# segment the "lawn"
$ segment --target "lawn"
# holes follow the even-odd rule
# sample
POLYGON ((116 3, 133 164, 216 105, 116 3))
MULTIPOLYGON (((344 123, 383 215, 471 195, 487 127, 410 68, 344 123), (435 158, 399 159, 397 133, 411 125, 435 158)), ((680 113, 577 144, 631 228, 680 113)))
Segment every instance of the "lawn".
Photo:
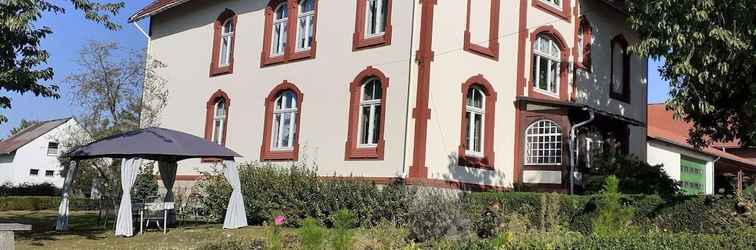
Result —
POLYGON ((223 230, 221 224, 200 224, 184 225, 179 228, 170 229, 167 234, 153 230, 131 238, 115 237, 111 223, 108 229, 98 229, 96 225, 97 217, 96 212, 83 212, 73 211, 69 220, 71 227, 70 232, 58 232, 54 231, 56 219, 56 211, 46 210, 44 211, 0 211, 0 223, 20 223, 32 225, 32 232, 22 232, 16 234, 16 248, 20 250, 27 249, 193 249, 203 244, 228 238, 243 239, 263 239, 266 235, 266 230, 261 227, 251 227, 235 230, 223 230))

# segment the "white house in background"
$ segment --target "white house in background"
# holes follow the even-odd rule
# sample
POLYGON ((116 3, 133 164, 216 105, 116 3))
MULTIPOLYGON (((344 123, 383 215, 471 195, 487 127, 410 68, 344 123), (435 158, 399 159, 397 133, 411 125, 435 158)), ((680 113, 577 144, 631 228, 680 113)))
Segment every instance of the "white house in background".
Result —
POLYGON ((84 131, 74 118, 66 118, 41 122, 26 128, 6 139, 0 142, 0 185, 10 182, 11 184, 32 183, 36 184, 43 183, 51 183, 58 187, 62 187, 64 179, 60 173, 63 168, 60 164, 58 158, 66 150, 61 143, 68 140, 71 136, 84 131))
POLYGON ((721 148, 714 146, 697 149, 688 143, 688 132, 692 125, 674 118, 672 112, 666 110, 663 104, 650 104, 648 108, 648 123, 647 162, 653 165, 662 164, 667 174, 673 179, 680 182, 681 189, 688 194, 709 194, 727 192, 733 192, 739 175, 745 186, 753 182, 752 176, 756 175, 756 161, 748 159, 726 152, 721 148))

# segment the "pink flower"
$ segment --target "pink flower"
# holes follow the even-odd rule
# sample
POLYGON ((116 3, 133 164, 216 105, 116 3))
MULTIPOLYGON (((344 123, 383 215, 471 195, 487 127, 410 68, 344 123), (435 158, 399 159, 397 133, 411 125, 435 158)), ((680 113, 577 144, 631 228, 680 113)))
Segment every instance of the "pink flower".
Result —
POLYGON ((285 217, 281 215, 274 217, 274 221, 275 225, 279 225, 279 226, 283 224, 285 221, 285 217))

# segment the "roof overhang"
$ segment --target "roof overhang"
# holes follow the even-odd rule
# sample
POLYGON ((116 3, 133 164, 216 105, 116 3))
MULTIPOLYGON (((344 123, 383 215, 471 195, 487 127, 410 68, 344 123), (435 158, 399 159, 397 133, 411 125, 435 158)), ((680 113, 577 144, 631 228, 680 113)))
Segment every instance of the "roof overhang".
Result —
POLYGON ((559 109, 565 109, 570 111, 585 112, 593 112, 595 115, 622 122, 634 126, 645 127, 646 123, 627 117, 598 109, 585 104, 581 104, 577 103, 554 100, 550 100, 528 97, 521 97, 516 97, 515 104, 520 105, 527 111, 539 111, 559 109))
POLYGON ((145 18, 150 17, 157 14, 190 1, 191 0, 156 0, 128 18, 128 22, 135 22, 145 18))
POLYGON ((656 136, 649 134, 647 138, 651 141, 655 141, 659 142, 676 147, 682 148, 688 150, 708 156, 714 158, 726 161, 730 163, 738 166, 747 168, 752 171, 756 171, 756 163, 725 152, 715 152, 716 149, 698 149, 688 144, 683 143, 670 139, 659 136, 656 136))

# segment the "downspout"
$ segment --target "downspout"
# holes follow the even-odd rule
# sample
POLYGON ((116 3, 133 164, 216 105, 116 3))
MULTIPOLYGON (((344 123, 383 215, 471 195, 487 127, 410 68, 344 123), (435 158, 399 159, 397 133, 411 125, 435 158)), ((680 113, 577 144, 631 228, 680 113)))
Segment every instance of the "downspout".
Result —
POLYGON ((574 194, 574 184, 575 174, 576 156, 575 158, 576 152, 576 133, 578 128, 582 127, 591 122, 595 119, 595 115, 593 111, 584 108, 583 110, 588 111, 589 117, 588 119, 575 125, 571 128, 570 135, 570 141, 569 145, 570 151, 570 194, 574 194))
POLYGON ((408 78, 407 86, 405 110, 405 131, 403 147, 402 170, 402 178, 406 180, 408 176, 409 177, 407 161, 409 132, 410 128, 410 120, 413 118, 410 114, 411 97, 412 77, 413 58, 412 52, 414 48, 415 13, 416 9, 417 1, 413 1, 412 8, 412 15, 410 27, 411 27, 410 38, 409 56, 410 60, 408 60, 408 78))

